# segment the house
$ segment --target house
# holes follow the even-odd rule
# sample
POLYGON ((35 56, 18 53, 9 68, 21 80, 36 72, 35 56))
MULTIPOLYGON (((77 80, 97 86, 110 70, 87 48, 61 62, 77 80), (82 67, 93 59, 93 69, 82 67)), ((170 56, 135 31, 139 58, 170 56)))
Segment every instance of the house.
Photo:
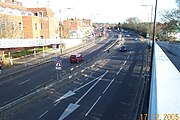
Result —
POLYGON ((92 34, 94 30, 92 26, 91 20, 87 19, 75 19, 77 18, 73 19, 72 18, 70 19, 64 20, 63 23, 64 28, 63 31, 62 37, 65 37, 68 33, 69 35, 69 37, 72 38, 81 38, 86 37, 90 34, 92 34))

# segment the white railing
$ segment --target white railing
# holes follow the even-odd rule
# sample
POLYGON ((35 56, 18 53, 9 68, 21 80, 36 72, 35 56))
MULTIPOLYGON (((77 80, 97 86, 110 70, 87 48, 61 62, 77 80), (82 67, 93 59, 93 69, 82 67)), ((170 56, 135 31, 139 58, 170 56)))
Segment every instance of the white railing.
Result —
POLYGON ((53 44, 63 44, 68 48, 76 45, 82 43, 82 39, 0 39, 0 48, 10 48, 25 47, 43 46, 47 46, 53 44))
POLYGON ((149 120, 161 120, 170 119, 179 120, 180 118, 180 73, 176 68, 158 45, 158 44, 155 43, 153 59, 153 63, 152 74, 150 90, 149 108, 148 115, 149 120))

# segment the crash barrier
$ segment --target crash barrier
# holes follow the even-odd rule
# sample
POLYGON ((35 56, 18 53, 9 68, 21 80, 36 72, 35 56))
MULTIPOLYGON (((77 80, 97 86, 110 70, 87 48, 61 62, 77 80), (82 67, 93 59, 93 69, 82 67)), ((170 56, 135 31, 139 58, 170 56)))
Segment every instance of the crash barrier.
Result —
POLYGON ((168 119, 179 119, 180 117, 180 97, 179 93, 180 89, 180 74, 179 72, 170 60, 159 46, 157 43, 155 43, 154 50, 153 60, 152 71, 151 83, 150 90, 149 107, 148 114, 141 117, 145 117, 150 120, 157 119, 161 120, 168 119))

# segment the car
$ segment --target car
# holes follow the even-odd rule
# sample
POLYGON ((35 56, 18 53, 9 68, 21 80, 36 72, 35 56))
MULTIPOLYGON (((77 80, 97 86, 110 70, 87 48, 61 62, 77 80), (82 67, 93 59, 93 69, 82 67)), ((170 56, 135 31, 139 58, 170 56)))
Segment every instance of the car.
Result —
POLYGON ((78 63, 82 61, 84 61, 84 56, 83 58, 82 54, 73 54, 71 55, 70 56, 70 63, 78 63))
POLYGON ((127 46, 126 45, 122 45, 119 50, 122 52, 128 51, 127 50, 127 46))

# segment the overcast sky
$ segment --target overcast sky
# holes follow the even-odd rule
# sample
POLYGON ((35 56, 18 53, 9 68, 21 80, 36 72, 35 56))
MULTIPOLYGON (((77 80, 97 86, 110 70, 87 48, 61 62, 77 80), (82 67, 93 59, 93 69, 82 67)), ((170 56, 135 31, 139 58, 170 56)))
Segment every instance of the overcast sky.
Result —
MULTIPOLYGON (((140 5, 151 5, 155 6, 155 0, 49 0, 49 6, 55 12, 57 17, 61 17, 62 19, 69 18, 75 18, 73 17, 79 18, 83 18, 92 19, 94 23, 95 22, 109 22, 113 23, 124 22, 127 18, 132 17, 136 17, 140 18, 141 21, 150 21, 151 15, 151 7, 143 7, 140 5), (62 15, 59 14, 59 9, 61 9, 61 11, 62 15), (72 8, 70 9, 65 9, 67 8, 72 8)), ((175 2, 175 0, 158 0, 158 12, 157 19, 160 20, 159 13, 161 11, 165 9, 169 9, 174 8, 176 7, 175 2)), ((47 7, 48 5, 48 0, 19 0, 23 2, 25 7, 47 7), (38 1, 38 5, 37 2, 37 1, 38 1)))

